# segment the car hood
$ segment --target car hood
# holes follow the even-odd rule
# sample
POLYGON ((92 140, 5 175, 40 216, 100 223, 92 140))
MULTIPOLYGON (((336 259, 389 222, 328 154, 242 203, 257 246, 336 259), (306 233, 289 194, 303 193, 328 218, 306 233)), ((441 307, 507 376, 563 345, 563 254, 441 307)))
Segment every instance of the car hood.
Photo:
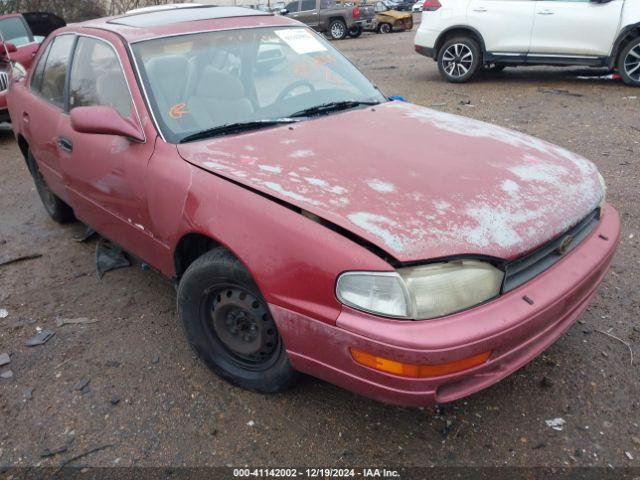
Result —
POLYGON ((584 158, 541 140, 496 126, 402 102, 390 102, 371 108, 358 109, 295 124, 243 134, 178 145, 179 155, 194 165, 292 204, 346 229, 382 249, 402 263, 458 255, 483 255, 512 260, 561 234, 597 207, 604 194, 595 166, 584 158))

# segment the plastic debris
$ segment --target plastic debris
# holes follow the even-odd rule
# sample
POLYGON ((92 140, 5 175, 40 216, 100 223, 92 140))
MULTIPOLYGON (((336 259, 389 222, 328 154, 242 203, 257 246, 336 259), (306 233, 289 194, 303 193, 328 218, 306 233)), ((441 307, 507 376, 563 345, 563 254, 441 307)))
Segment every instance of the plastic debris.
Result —
POLYGON ((255 421, 251 420, 248 423, 247 421, 247 426, 251 427, 255 426, 255 421))
POLYGON ((9 313, 6 309, 2 308, 0 308, 0 318, 4 318, 8 317, 9 313))
POLYGON ((89 227, 87 227, 82 235, 76 236, 74 236, 74 240, 79 243, 84 243, 88 241, 93 238, 96 234, 95 230, 89 227))
POLYGON ((23 396, 25 400, 31 400, 33 397, 33 390, 32 388, 28 388, 23 391, 23 396))
POLYGON ((83 378, 74 385, 73 389, 78 391, 82 391, 86 389, 90 383, 90 379, 87 379, 83 378))
POLYGON ((0 354, 0 366, 3 366, 9 364, 11 360, 9 354, 7 353, 4 353, 0 354))
POLYGON ((84 317, 79 317, 81 318, 69 319, 57 319, 56 322, 56 326, 59 327, 66 325, 89 324, 97 323, 99 321, 96 319, 91 319, 84 317))
POLYGON ((628 451, 625 451, 625 456, 630 460, 634 460, 634 458, 632 454, 628 451))
POLYGON ((558 418, 551 419, 549 420, 545 420, 546 425, 551 428, 557 431, 562 431, 565 425, 566 425, 566 421, 562 418, 558 417, 558 418))
POLYGON ((36 253, 38 254, 31 254, 21 255, 17 257, 15 257, 0 261, 0 267, 2 267, 20 262, 25 261, 36 259, 42 257, 42 254, 36 253))
POLYGON ((41 330, 33 337, 26 342, 25 341, 25 345, 29 347, 33 347, 41 345, 47 342, 54 334, 54 332, 50 330, 41 330))
POLYGON ((104 274, 110 271, 122 268, 130 267, 131 263, 122 249, 101 238, 96 247, 96 272, 99 279, 103 278, 104 274))

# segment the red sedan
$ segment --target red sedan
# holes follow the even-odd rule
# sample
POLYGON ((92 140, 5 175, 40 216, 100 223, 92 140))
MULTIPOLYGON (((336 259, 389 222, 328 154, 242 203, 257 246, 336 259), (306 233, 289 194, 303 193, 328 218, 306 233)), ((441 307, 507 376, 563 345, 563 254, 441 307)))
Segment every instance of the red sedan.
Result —
POLYGON ((235 7, 198 7, 133 14, 71 25, 49 36, 28 76, 13 82, 8 96, 14 131, 45 207, 53 219, 63 223, 77 218, 177 283, 179 314, 189 341, 202 360, 220 376, 240 386, 262 392, 279 392, 304 372, 381 401, 412 407, 456 400, 495 383, 533 359, 562 335, 586 308, 607 271, 619 241, 620 225, 617 211, 605 202, 605 184, 593 163, 546 142, 505 129, 402 102, 390 101, 322 37, 292 19, 235 7), (393 134, 394 143, 375 141, 393 134))

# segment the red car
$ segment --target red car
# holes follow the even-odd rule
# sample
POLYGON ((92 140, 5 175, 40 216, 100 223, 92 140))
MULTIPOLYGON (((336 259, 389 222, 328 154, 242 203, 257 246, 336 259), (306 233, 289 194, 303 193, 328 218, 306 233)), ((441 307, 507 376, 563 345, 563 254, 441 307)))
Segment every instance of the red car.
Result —
POLYGON ((31 12, 22 14, 10 14, 0 16, 0 122, 10 121, 6 100, 6 95, 12 68, 16 69, 22 76, 30 66, 41 43, 47 35, 56 29, 65 26, 64 20, 54 14, 43 12, 31 12))
POLYGON ((408 406, 419 406, 455 400, 487 387, 525 365, 561 336, 586 308, 607 271, 619 241, 620 225, 617 211, 605 202, 605 184, 593 163, 549 143, 505 129, 387 98, 321 36, 289 18, 236 7, 196 7, 126 15, 67 26, 48 37, 30 73, 10 86, 9 104, 16 136, 45 207, 53 219, 63 223, 77 218, 177 283, 179 314, 189 341, 202 360, 220 376, 240 386, 262 392, 279 392, 304 372, 381 401, 408 406), (375 141, 392 133, 394 143, 375 141))

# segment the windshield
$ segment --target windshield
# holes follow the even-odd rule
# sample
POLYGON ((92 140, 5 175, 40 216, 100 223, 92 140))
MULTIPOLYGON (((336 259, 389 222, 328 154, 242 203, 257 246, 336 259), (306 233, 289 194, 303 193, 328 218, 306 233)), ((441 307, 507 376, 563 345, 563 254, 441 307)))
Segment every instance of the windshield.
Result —
POLYGON ((324 106, 318 113, 328 114, 331 109, 325 106, 340 102, 355 102, 348 107, 358 107, 358 102, 375 103, 386 101, 385 97, 347 60, 322 38, 305 27, 266 27, 191 34, 140 42, 133 45, 133 51, 156 119, 167 141, 176 143, 199 132, 233 124, 254 122, 258 125, 269 126, 271 121, 284 120, 314 107, 324 106))
POLYGON ((5 42, 11 43, 18 47, 29 43, 33 41, 30 33, 27 29, 25 24, 20 17, 12 17, 0 20, 0 33, 5 42))

